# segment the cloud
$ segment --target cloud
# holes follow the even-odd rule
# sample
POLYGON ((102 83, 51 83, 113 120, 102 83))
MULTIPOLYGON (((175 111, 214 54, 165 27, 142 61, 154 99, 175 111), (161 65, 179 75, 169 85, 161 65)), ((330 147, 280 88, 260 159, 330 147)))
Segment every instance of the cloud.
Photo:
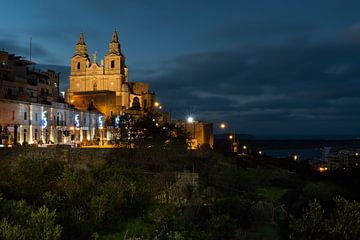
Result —
MULTIPOLYGON (((10 53, 14 53, 17 55, 24 57, 28 59, 30 58, 30 39, 29 37, 29 42, 26 43, 18 41, 13 38, 4 38, 0 39, 0 49, 6 51, 10 53)), ((44 61, 52 62, 57 61, 57 58, 51 53, 37 42, 32 41, 31 48, 32 56, 32 60, 37 59, 35 58, 40 58, 44 61)))
POLYGON ((314 132, 321 134, 332 129, 345 128, 344 133, 352 131, 360 133, 360 126, 350 130, 349 126, 360 120, 360 111, 355 106, 360 102, 358 98, 360 86, 360 45, 349 43, 346 38, 342 37, 330 41, 301 44, 295 43, 249 49, 238 48, 190 54, 177 57, 164 63, 159 71, 150 75, 138 76, 141 80, 150 82, 152 88, 166 105, 174 111, 185 112, 189 105, 198 110, 197 115, 210 121, 217 122, 227 119, 237 130, 254 133, 271 134, 287 131, 294 134, 305 131, 314 132))

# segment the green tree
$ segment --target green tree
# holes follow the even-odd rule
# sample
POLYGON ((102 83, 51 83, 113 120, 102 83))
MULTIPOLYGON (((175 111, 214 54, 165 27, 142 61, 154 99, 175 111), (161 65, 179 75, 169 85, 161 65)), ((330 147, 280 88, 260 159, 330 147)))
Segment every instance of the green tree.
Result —
POLYGON ((330 236, 334 239, 341 239, 345 240, 360 239, 360 203, 355 201, 351 202, 348 201, 342 197, 337 197, 334 199, 335 203, 335 208, 330 217, 326 222, 326 229, 330 236))
POLYGON ((55 211, 49 211, 47 207, 44 206, 34 211, 25 201, 6 200, 0 196, 0 239, 18 240, 27 239, 52 240, 60 239, 61 235, 61 229, 60 225, 56 224, 56 215, 55 211))
POLYGON ((51 240, 53 240, 60 239, 61 233, 61 228, 60 226, 55 224, 55 220, 56 216, 55 211, 50 212, 44 205, 43 207, 42 207, 36 211, 31 213, 30 218, 28 221, 28 226, 29 226, 27 231, 28 239, 51 240))
POLYGON ((302 216, 298 219, 291 216, 290 223, 290 239, 330 239, 353 240, 360 239, 360 203, 355 201, 351 202, 348 201, 342 197, 334 198, 335 205, 333 211, 330 213, 325 213, 320 204, 316 200, 309 203, 308 207, 304 209, 302 216), (329 216, 326 219, 325 216, 329 216))
POLYGON ((325 233, 324 216, 324 211, 321 206, 320 203, 315 200, 310 202, 308 206, 303 210, 302 216, 298 219, 292 216, 291 215, 290 222, 290 226, 289 226, 291 233, 289 239, 296 240, 302 240, 306 239, 310 240, 317 239, 326 239, 324 233, 325 233))

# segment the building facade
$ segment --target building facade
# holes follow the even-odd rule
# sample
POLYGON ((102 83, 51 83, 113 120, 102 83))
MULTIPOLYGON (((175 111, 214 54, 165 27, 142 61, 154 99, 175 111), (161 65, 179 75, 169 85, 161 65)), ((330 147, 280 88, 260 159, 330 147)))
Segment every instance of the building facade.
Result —
POLYGON ((67 104, 54 102, 50 104, 43 104, 14 100, 0 99, 0 128, 2 144, 14 144, 18 143, 22 144, 26 143, 31 144, 71 144, 94 140, 98 140, 102 135, 101 130, 104 123, 104 117, 101 113, 88 111, 84 111, 69 107, 67 104))
POLYGON ((194 121, 190 123, 186 121, 178 120, 174 120, 175 126, 183 128, 187 133, 188 134, 188 138, 189 148, 194 149, 196 149, 200 147, 208 147, 212 149, 214 144, 213 124, 202 121, 194 121))
POLYGON ((326 164, 327 170, 347 170, 360 167, 360 154, 358 149, 344 149, 340 148, 340 149, 328 147, 324 147, 326 148, 323 148, 323 152, 322 163, 326 164))
POLYGON ((0 51, 0 144, 6 144, 10 145, 18 143, 22 144, 53 143, 57 144, 66 143, 64 144, 77 143, 94 140, 98 141, 101 136, 102 125, 104 125, 104 115, 94 109, 84 110, 75 108, 70 106, 59 97, 59 73, 52 70, 43 70, 35 69, 35 63, 4 51, 0 51))
POLYGON ((154 99, 154 94, 149 91, 149 86, 147 83, 133 82, 129 82, 128 69, 125 63, 125 57, 121 51, 117 32, 115 31, 110 42, 108 52, 102 60, 98 64, 96 51, 93 56, 91 61, 87 51, 87 46, 82 33, 80 33, 79 41, 77 43, 75 53, 71 60, 70 86, 67 92, 67 101, 73 105, 78 109, 86 109, 90 106, 93 106, 106 116, 121 115, 125 113, 137 116, 141 116, 145 114, 147 110, 153 107, 154 99))
POLYGON ((59 73, 52 70, 43 71, 35 68, 35 63, 24 59, 21 57, 4 51, 0 51, 0 98, 5 99, 25 101, 37 103, 49 103, 58 100, 59 94, 59 73))

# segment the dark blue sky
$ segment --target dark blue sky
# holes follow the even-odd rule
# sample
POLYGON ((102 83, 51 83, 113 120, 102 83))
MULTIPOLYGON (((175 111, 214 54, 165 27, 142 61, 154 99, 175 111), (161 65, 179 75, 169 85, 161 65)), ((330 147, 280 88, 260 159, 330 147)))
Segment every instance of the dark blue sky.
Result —
MULTIPOLYGON (((230 128, 239 132, 264 136, 279 135, 288 136, 347 135, 360 136, 360 13, 360 1, 351 0, 293 1, 266 0, 236 1, 144 0, 122 1, 65 0, 59 1, 20 1, 14 0, 1 3, 0 48, 28 58, 29 38, 33 39, 33 60, 41 64, 68 66, 80 31, 84 32, 89 53, 98 52, 98 59, 102 58, 107 49, 113 30, 117 28, 122 50, 126 57, 131 81, 147 81, 159 99, 175 118, 184 118, 191 113, 195 118, 211 121, 217 124, 222 121, 227 122, 230 128)), ((66 67, 57 67, 63 71, 63 88, 68 85, 66 67)))

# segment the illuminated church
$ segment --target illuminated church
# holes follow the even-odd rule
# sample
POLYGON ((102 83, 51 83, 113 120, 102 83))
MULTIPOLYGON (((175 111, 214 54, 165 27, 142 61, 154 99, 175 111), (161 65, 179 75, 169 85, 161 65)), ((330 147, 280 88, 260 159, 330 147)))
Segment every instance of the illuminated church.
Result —
POLYGON ((112 36, 108 52, 103 59, 100 60, 100 65, 97 61, 97 56, 95 51, 91 60, 89 56, 83 33, 80 33, 79 40, 76 45, 76 50, 74 55, 71 60, 70 86, 67 92, 67 101, 76 108, 84 110, 95 109, 102 113, 106 116, 110 116, 125 113, 137 116, 143 116, 148 110, 152 108, 155 95, 149 91, 148 83, 134 82, 128 82, 128 69, 125 63, 125 57, 121 51, 117 32, 115 31, 112 36))

